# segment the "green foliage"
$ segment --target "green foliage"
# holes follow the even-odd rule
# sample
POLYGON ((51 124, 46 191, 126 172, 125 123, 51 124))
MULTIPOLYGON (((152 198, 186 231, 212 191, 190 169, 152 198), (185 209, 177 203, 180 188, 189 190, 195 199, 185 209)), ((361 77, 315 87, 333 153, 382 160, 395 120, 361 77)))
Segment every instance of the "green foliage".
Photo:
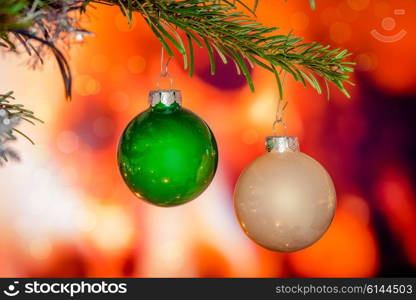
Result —
POLYGON ((9 101, 14 100, 13 94, 14 93, 10 92, 5 94, 0 94, 0 166, 11 159, 14 160, 19 160, 19 156, 13 149, 9 147, 9 142, 16 140, 16 134, 22 135, 24 137, 33 144, 35 143, 26 135, 22 132, 16 128, 21 121, 24 121, 35 125, 35 122, 43 122, 37 118, 32 111, 25 109, 23 105, 17 104, 13 104, 9 101))
MULTIPOLYGON (((0 94, 0 110, 5 110, 7 114, 7 119, 15 119, 19 121, 23 120, 24 121, 34 125, 38 122, 43 123, 43 121, 39 119, 35 116, 33 111, 27 109, 21 104, 12 104, 10 101, 15 99, 13 92, 9 92, 5 94, 0 94)), ((34 144, 33 140, 23 133, 15 128, 11 128, 9 132, 6 133, 13 137, 13 132, 20 134, 33 144, 34 144)))
POLYGON ((2 0, 0 3, 0 31, 4 31, 17 29, 30 24, 24 24, 20 18, 23 13, 27 3, 25 0, 2 0))
MULTIPOLYGON (((343 84, 350 84, 349 75, 353 70, 353 63, 346 60, 350 54, 346 50, 335 49, 316 43, 304 43, 302 39, 289 34, 277 34, 278 28, 267 27, 255 20, 255 13, 259 0, 254 0, 253 8, 248 6, 241 0, 216 0, 212 1, 194 0, 175 1, 171 0, 0 0, 0 48, 16 51, 17 44, 21 44, 29 55, 33 57, 33 61, 42 63, 46 48, 55 56, 64 81, 66 95, 70 99, 72 79, 70 67, 60 48, 61 44, 70 44, 72 35, 89 33, 78 26, 78 17, 85 12, 87 6, 93 3, 118 6, 131 25, 134 12, 141 14, 170 57, 174 57, 178 52, 183 56, 184 66, 192 77, 194 70, 194 46, 205 48, 208 54, 212 75, 216 72, 215 54, 219 56, 223 63, 234 62, 238 73, 244 74, 251 89, 255 90, 249 69, 255 65, 270 71, 275 77, 281 99, 283 86, 282 79, 287 73, 305 86, 310 85, 319 93, 323 92, 318 78, 323 79, 329 95, 329 82, 331 82, 347 96, 349 95, 343 84), (246 10, 250 15, 243 13, 240 9, 246 10)), ((33 143, 31 139, 15 128, 21 120, 34 124, 41 121, 34 116, 33 112, 26 109, 21 105, 11 104, 9 100, 15 100, 11 92, 0 96, 0 166, 9 158, 17 160, 19 155, 7 146, 9 141, 16 139, 15 133, 22 135, 33 143)), ((309 0, 311 8, 315 9, 315 0, 309 0)))
POLYGON ((26 51, 28 55, 32 57, 31 64, 35 66, 39 63, 43 63, 43 58, 47 51, 53 54, 57 61, 64 81, 66 95, 68 99, 71 97, 72 79, 70 67, 65 57, 60 49, 60 45, 65 45, 69 43, 64 41, 72 35, 79 33, 87 33, 78 27, 75 13, 84 11, 85 0, 6 0, 0 3, 0 48, 3 47, 16 52, 16 45, 22 45, 26 51))
MULTIPOLYGON (((291 34, 285 35, 277 34, 278 28, 264 26, 252 18, 237 10, 235 6, 227 1, 215 2, 209 2, 201 0, 167 1, 153 1, 147 0, 143 2, 131 0, 125 1, 100 1, 119 5, 130 21, 132 10, 137 10, 143 15, 146 21, 169 55, 174 56, 173 47, 183 55, 185 66, 194 66, 192 51, 194 44, 207 49, 210 59, 212 73, 215 73, 214 51, 223 58, 224 64, 230 59, 234 61, 237 67, 237 71, 245 76, 250 87, 254 92, 254 85, 249 70, 250 66, 255 64, 273 73, 276 77, 278 84, 280 96, 282 95, 281 72, 285 71, 306 87, 307 83, 321 93, 322 89, 316 76, 322 77, 326 83, 332 81, 345 95, 349 96, 343 83, 350 83, 349 75, 353 70, 352 63, 344 60, 350 55, 346 50, 335 49, 316 43, 304 43, 302 38, 295 37, 291 34), (187 38, 186 44, 182 39, 178 31, 184 32, 187 38), (184 46, 188 43, 188 49, 184 46), (279 72, 275 71, 277 66, 279 72)), ((314 1, 310 1, 311 6, 314 7, 314 1)), ((189 68, 191 73, 193 68, 189 68)))
MULTIPOLYGON (((58 61, 65 82, 67 95, 70 96, 71 86, 71 75, 68 63, 56 45, 62 39, 75 32, 83 32, 67 14, 76 11, 83 12, 87 6, 93 3, 118 6, 131 24, 134 11, 140 13, 152 31, 162 44, 169 56, 173 57, 177 50, 183 57, 185 68, 189 69, 189 75, 192 76, 194 68, 194 46, 206 48, 211 64, 211 74, 215 73, 215 55, 219 55, 224 63, 234 61, 238 73, 243 73, 252 91, 255 87, 249 70, 254 64, 274 73, 281 98, 282 93, 282 76, 285 71, 305 86, 309 84, 319 93, 323 92, 318 78, 322 78, 326 86, 331 82, 345 94, 350 96, 344 87, 345 83, 350 84, 349 75, 353 70, 353 63, 346 60, 350 54, 346 50, 335 49, 316 43, 304 43, 302 39, 291 34, 278 34, 278 28, 268 27, 256 21, 254 14, 259 0, 254 1, 254 7, 250 8, 242 0, 222 1, 184 0, 180 1, 164 0, 6 0, 0 6, 0 41, 4 41, 0 45, 14 49, 15 40, 11 39, 10 34, 25 43, 28 52, 34 52, 40 60, 43 53, 33 46, 32 42, 36 41, 51 49, 58 61), (238 9, 242 7, 253 14, 247 15, 238 9), (47 28, 48 35, 44 35, 42 28, 47 28)), ((309 0, 311 7, 315 8, 315 0, 309 0)))

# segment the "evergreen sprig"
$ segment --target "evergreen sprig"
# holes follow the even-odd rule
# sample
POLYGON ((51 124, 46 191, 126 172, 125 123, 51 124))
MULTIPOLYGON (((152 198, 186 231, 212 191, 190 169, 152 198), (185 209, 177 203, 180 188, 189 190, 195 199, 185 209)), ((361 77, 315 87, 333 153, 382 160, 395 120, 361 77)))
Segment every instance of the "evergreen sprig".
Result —
MULTIPOLYGON (((4 0, 0 5, 0 46, 15 50, 16 40, 22 43, 29 54, 34 54, 38 61, 42 61, 45 47, 51 49, 57 60, 65 82, 67 97, 71 92, 71 74, 69 66, 59 46, 73 34, 88 32, 80 28, 72 13, 83 13, 88 5, 95 3, 118 6, 130 22, 135 11, 142 15, 153 32, 171 57, 175 55, 174 48, 184 57, 184 64, 192 77, 194 69, 194 46, 206 48, 211 66, 211 73, 214 74, 216 69, 214 55, 218 54, 225 64, 231 60, 235 63, 237 72, 245 76, 251 89, 254 90, 254 84, 249 70, 252 66, 257 65, 273 73, 276 78, 280 96, 282 96, 282 72, 286 72, 305 86, 309 84, 321 94, 322 90, 318 78, 322 77, 329 92, 328 82, 334 83, 345 95, 349 96, 343 84, 350 84, 349 75, 353 70, 353 63, 345 60, 350 55, 346 50, 335 49, 316 43, 304 43, 302 39, 291 34, 277 34, 278 28, 266 26, 256 21, 254 15, 259 0, 255 0, 253 8, 248 7, 243 0, 222 0, 218 1, 188 0, 177 1, 169 0, 4 0), (247 15, 238 9, 243 7, 253 15, 247 15), (40 46, 35 46, 34 42, 39 42, 40 46)), ((309 0, 311 7, 315 6, 315 0, 309 0)))

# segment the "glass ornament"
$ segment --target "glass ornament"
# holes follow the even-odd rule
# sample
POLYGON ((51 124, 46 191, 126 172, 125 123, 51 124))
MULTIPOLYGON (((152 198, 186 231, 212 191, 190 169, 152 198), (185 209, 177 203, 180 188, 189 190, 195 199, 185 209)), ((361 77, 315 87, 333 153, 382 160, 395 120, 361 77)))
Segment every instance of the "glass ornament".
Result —
POLYGON ((234 205, 236 214, 241 226, 247 235, 255 242, 265 248, 280 252, 289 252, 303 249, 318 241, 327 230, 334 216, 336 205, 336 194, 332 180, 326 170, 315 160, 309 156, 299 151, 299 145, 296 137, 280 136, 274 136, 266 138, 267 153, 259 157, 246 168, 238 179, 234 194, 234 205))
POLYGON ((203 192, 211 182, 217 169, 218 155, 216 140, 212 132, 205 121, 189 110, 181 107, 181 93, 176 89, 150 91, 149 97, 150 107, 132 120, 125 129, 120 141, 118 149, 118 165, 124 181, 133 193, 144 200, 159 206, 173 206, 185 203, 195 198, 203 192))

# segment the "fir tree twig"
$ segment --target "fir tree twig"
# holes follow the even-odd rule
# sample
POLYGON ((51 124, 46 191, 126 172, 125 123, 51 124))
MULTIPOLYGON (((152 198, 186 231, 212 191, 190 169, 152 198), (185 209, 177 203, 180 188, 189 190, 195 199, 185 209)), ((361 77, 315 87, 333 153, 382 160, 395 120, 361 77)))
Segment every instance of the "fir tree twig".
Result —
MULTIPOLYGON (((249 68, 255 64, 273 73, 276 79, 280 97, 282 93, 281 71, 285 71, 304 85, 310 84, 320 94, 322 90, 318 78, 323 78, 326 86, 330 81, 345 94, 349 95, 343 84, 352 84, 349 80, 349 75, 353 70, 353 63, 346 60, 350 54, 346 50, 335 49, 316 43, 304 43, 302 39, 289 34, 277 34, 277 28, 268 27, 256 21, 253 15, 249 16, 240 11, 236 6, 243 7, 254 13, 259 0, 256 0, 251 10, 242 0, 222 0, 218 1, 188 0, 179 1, 167 0, 3 0, 0 4, 0 45, 12 50, 16 50, 16 41, 22 42, 29 54, 34 54, 38 61, 42 59, 44 47, 51 49, 59 64, 65 83, 67 96, 70 97, 71 87, 71 73, 67 62, 58 45, 74 34, 84 34, 89 33, 80 27, 72 14, 84 12, 87 6, 93 3, 119 6, 130 23, 134 12, 140 13, 169 55, 174 56, 176 48, 183 57, 185 68, 189 68, 189 75, 193 74, 194 63, 193 49, 195 45, 206 48, 209 55, 212 74, 216 71, 214 55, 218 54, 226 64, 230 59, 237 65, 237 70, 245 76, 251 89, 254 90, 254 85, 249 68), (39 45, 34 45, 32 41, 39 41, 39 45)), ((315 8, 315 0, 309 0, 311 7, 315 8)))
POLYGON ((10 159, 19 160, 19 156, 13 149, 8 146, 9 142, 16 139, 15 133, 23 136, 30 142, 34 144, 33 140, 29 138, 26 134, 15 128, 22 120, 29 123, 33 125, 37 122, 43 123, 43 121, 37 118, 31 110, 25 109, 23 105, 19 104, 12 104, 10 101, 14 100, 13 92, 9 92, 5 94, 0 94, 0 166, 1 166, 10 159))

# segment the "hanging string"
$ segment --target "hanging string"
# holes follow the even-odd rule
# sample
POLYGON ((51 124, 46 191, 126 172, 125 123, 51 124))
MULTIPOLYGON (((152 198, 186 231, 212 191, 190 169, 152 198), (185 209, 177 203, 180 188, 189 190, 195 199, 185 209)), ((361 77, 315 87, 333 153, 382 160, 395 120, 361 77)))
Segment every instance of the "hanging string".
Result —
MULTIPOLYGON (((277 130, 278 125, 282 126, 283 130, 283 136, 286 137, 287 135, 287 125, 285 121, 284 120, 284 115, 288 102, 287 100, 283 101, 283 95, 281 99, 280 97, 279 99, 276 112, 275 120, 272 127, 273 128, 274 136, 277 136, 277 130)), ((282 91, 284 88, 285 83, 286 79, 286 76, 287 72, 284 72, 283 76, 282 85, 282 91)))
POLYGON ((170 89, 173 89, 174 82, 173 78, 169 75, 168 70, 168 66, 172 58, 170 55, 166 63, 164 63, 164 48, 162 45, 161 50, 160 69, 160 74, 157 80, 156 85, 156 86, 159 91, 160 87, 160 83, 163 78, 165 78, 169 79, 170 83, 170 89))
MULTIPOLYGON (((156 85, 156 86, 159 91, 160 87, 160 81, 164 78, 165 78, 169 79, 170 83, 170 89, 173 89, 174 82, 173 78, 169 75, 168 71, 168 67, 170 62, 172 58, 169 54, 169 56, 165 64, 164 61, 164 48, 162 44, 161 48, 160 67, 160 74, 157 80, 156 85)), ((158 22, 160 19, 161 12, 159 10, 158 17, 158 22)))

